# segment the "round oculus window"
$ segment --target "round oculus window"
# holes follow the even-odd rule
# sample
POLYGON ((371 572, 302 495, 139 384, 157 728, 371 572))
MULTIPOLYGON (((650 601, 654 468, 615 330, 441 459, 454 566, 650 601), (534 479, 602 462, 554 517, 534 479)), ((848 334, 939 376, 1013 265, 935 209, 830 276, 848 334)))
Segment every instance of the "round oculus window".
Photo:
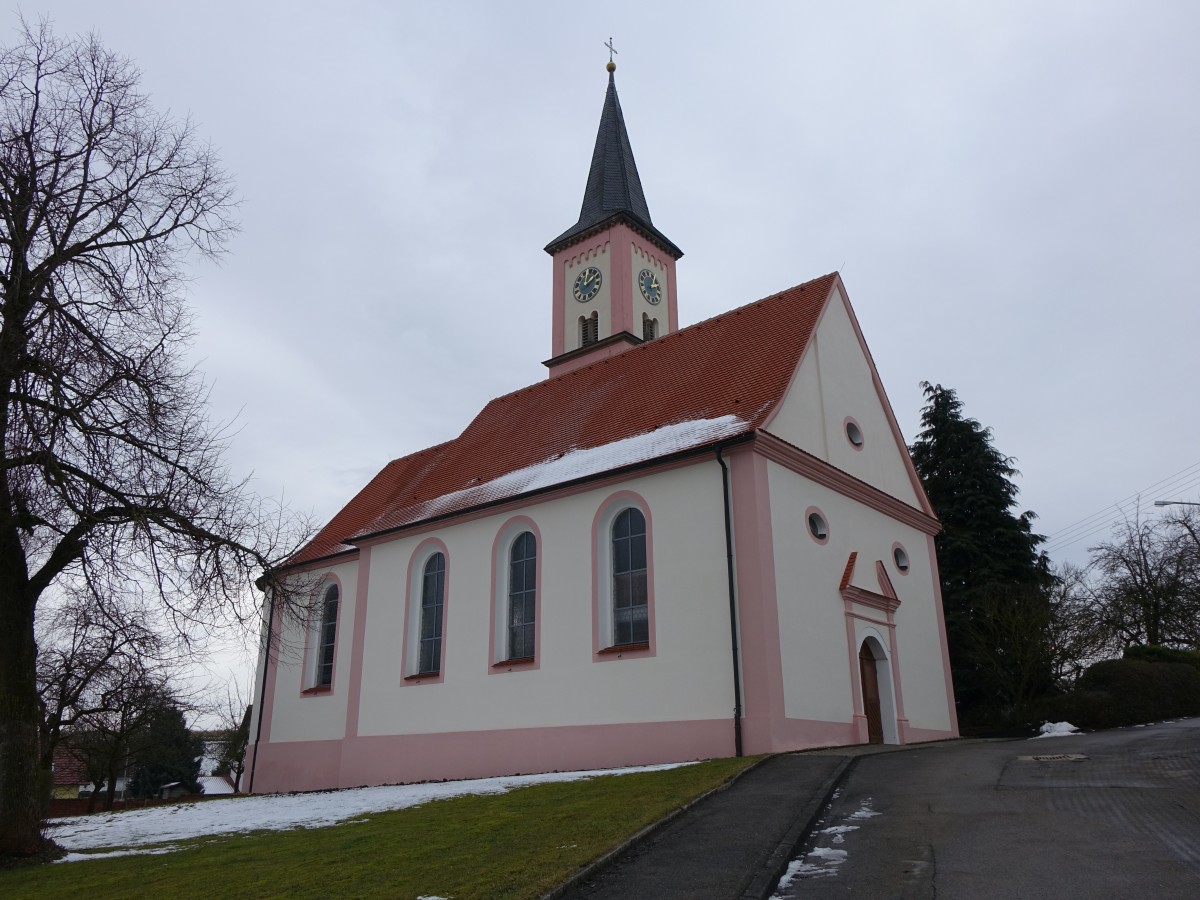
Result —
POLYGON ((893 559, 898 570, 902 572, 907 572, 910 566, 909 559, 905 550, 898 546, 893 549, 893 559))
POLYGON ((852 445, 857 448, 861 448, 864 443, 863 433, 857 423, 852 420, 848 420, 845 425, 846 436, 852 445))
POLYGON ((828 530, 826 522, 819 513, 813 512, 808 515, 808 527, 813 537, 819 541, 825 541, 828 537, 828 530))

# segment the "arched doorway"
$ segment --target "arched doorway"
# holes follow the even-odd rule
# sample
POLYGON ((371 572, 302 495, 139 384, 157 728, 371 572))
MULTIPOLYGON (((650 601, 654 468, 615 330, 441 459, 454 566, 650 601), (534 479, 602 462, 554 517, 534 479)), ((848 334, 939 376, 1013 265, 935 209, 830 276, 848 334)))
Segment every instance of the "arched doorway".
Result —
MULTIPOLYGON (((896 701, 896 687, 893 676, 893 664, 881 635, 873 628, 867 628, 859 634, 860 642, 858 655, 861 714, 867 725, 867 739, 870 743, 901 744, 901 740, 896 701)), ((858 739, 863 737, 861 730, 858 739)))
POLYGON ((860 648, 859 659, 863 708, 868 728, 868 742, 872 744, 882 744, 884 740, 879 680, 875 657, 870 648, 868 641, 864 641, 860 648))

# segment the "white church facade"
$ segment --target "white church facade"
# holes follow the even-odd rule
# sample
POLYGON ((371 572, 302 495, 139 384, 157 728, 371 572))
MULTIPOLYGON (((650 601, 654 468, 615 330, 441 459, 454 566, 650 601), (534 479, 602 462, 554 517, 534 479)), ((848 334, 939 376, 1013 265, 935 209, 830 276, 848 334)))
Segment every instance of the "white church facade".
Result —
POLYGON ((246 776, 254 792, 314 789, 663 762, 868 742, 906 743, 954 737, 957 731, 933 541, 939 526, 913 467, 839 275, 827 275, 684 329, 678 329, 675 266, 682 253, 650 221, 610 70, 609 85, 579 222, 545 248, 553 258, 553 328, 549 379, 491 401, 457 438, 389 463, 285 568, 314 591, 308 622, 272 618, 273 643, 292 649, 261 656, 246 776))

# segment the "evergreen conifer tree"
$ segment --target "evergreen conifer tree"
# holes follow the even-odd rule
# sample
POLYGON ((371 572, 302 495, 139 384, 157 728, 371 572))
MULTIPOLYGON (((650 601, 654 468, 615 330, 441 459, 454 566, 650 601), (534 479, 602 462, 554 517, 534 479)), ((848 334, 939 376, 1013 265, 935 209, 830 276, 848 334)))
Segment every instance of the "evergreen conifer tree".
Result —
POLYGON ((1033 512, 1013 513, 1018 490, 1012 479, 1018 473, 1008 458, 993 446, 991 430, 965 416, 955 391, 925 382, 922 386, 927 402, 922 412, 922 430, 909 451, 944 530, 935 539, 951 664, 960 719, 968 723, 993 721, 1015 705, 1049 690, 1052 685, 1048 625, 1048 560, 1037 548, 1045 539, 1032 531, 1033 512))
POLYGON ((181 783, 188 793, 199 793, 202 789, 198 781, 201 760, 204 750, 204 739, 188 730, 182 709, 170 702, 166 702, 150 711, 146 728, 134 753, 134 765, 130 791, 135 797, 155 797, 165 784, 181 783))

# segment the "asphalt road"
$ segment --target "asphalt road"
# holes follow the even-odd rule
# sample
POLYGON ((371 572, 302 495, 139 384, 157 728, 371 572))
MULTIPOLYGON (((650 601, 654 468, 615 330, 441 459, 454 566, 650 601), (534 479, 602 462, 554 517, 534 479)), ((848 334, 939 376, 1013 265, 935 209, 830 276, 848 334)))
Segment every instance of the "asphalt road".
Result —
POLYGON ((1083 735, 1020 741, 947 743, 858 758, 797 861, 799 874, 778 896, 785 898, 1150 898, 1200 898, 1200 720, 1190 720, 1083 735))

